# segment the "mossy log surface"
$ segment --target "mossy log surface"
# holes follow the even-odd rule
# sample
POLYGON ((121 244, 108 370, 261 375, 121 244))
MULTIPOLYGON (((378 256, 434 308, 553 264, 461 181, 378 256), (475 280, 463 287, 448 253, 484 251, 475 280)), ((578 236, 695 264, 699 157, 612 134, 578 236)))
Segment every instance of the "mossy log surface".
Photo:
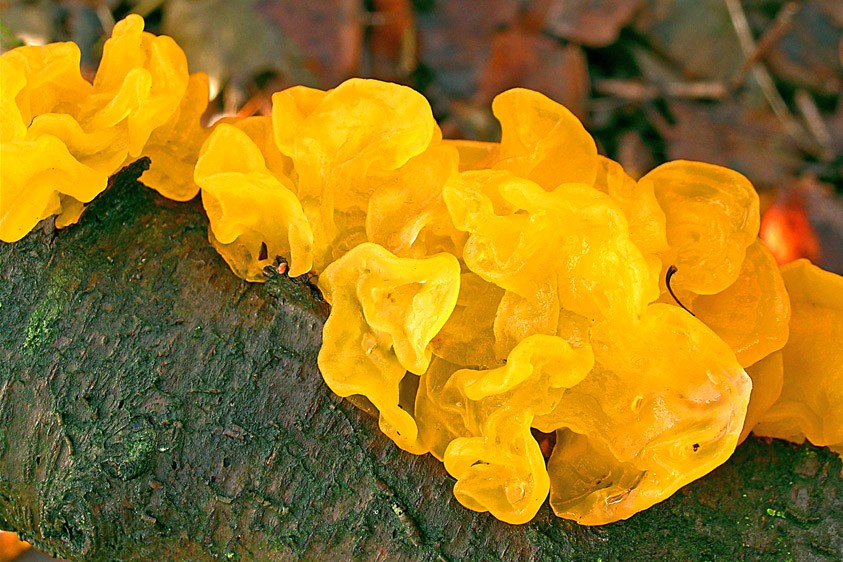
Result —
POLYGON ((843 483, 840 460, 825 449, 749 439, 725 465, 644 513, 610 526, 587 528, 556 518, 546 505, 530 525, 511 526, 461 507, 452 496, 453 481, 435 458, 405 454, 380 434, 374 420, 330 393, 317 372, 316 359, 326 307, 308 283, 278 275, 263 284, 248 284, 235 277, 207 242, 207 224, 198 201, 182 204, 166 201, 135 181, 144 163, 138 163, 118 175, 113 186, 90 206, 79 224, 61 231, 38 230, 19 242, 0 246, 0 528, 17 531, 43 551, 71 560, 589 560, 840 560, 843 556, 843 483))

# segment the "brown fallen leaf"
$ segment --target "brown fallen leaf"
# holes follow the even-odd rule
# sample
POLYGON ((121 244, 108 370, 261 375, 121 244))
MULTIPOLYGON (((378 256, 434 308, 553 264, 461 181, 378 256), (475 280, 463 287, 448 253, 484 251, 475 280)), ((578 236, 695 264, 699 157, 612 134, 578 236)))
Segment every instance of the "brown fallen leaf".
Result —
POLYGON ((779 264, 785 264, 800 258, 806 258, 815 263, 820 259, 820 244, 817 236, 810 222, 804 196, 798 189, 787 188, 780 191, 780 195, 772 201, 763 213, 759 235, 768 247, 779 264))
POLYGON ((793 140, 785 131, 781 122, 769 111, 748 109, 731 100, 715 105, 698 102, 679 100, 669 102, 668 107, 675 120, 675 124, 661 131, 666 141, 669 159, 685 159, 705 161, 733 168, 746 175, 758 189, 780 184, 793 175, 802 163, 801 156, 793 140))
POLYGON ((793 17, 789 30, 771 47, 766 59, 771 71, 779 78, 795 85, 805 87, 826 94, 834 94, 843 90, 843 65, 837 56, 839 47, 843 38, 843 23, 835 21, 829 14, 830 6, 826 9, 819 0, 809 0, 799 4, 800 8, 793 17))
POLYGON ((635 130, 628 130, 619 135, 618 142, 617 155, 618 161, 629 175, 636 180, 655 167, 656 163, 651 147, 647 145, 639 132, 635 130))
POLYGON ((298 50, 287 37, 281 34, 276 26, 260 12, 261 4, 255 0, 168 0, 164 6, 161 32, 174 38, 187 54, 191 72, 200 71, 207 72, 210 78, 212 99, 227 85, 241 97, 246 97, 247 86, 256 74, 269 71, 285 76, 289 83, 308 83, 312 85, 315 79, 302 68, 298 50))
POLYGON ((536 90, 566 106, 581 119, 586 119, 586 103, 589 93, 589 79, 587 61, 582 49, 576 45, 561 45, 555 40, 519 25, 507 30, 496 33, 491 41, 491 54, 480 78, 478 90, 473 100, 481 106, 488 106, 496 95, 505 90, 516 87, 523 87, 536 90))
POLYGON ((646 0, 644 9, 639 11, 635 23, 636 28, 658 52, 680 67, 686 79, 727 79, 742 65, 743 55, 728 10, 723 0, 646 0))
POLYGON ((268 19, 270 23, 297 46, 303 57, 304 66, 316 77, 318 87, 329 88, 338 85, 341 81, 358 74, 363 37, 362 16, 362 3, 357 0, 258 0, 256 10, 268 19))
POLYGON ((411 0, 374 0, 373 4, 375 11, 372 16, 367 45, 369 51, 372 76, 382 80, 397 81, 406 77, 416 65, 417 40, 411 0))
POLYGON ((435 2, 431 10, 417 16, 419 44, 419 61, 433 72, 436 87, 445 98, 469 99, 473 96, 491 52, 491 37, 498 29, 507 27, 514 22, 518 14, 519 2, 512 0, 489 0, 480 8, 473 0, 452 0, 435 2))
POLYGON ((545 0, 547 6, 545 14, 545 29, 552 35, 587 46, 596 47, 608 46, 616 41, 622 27, 629 23, 642 4, 642 0, 545 0))

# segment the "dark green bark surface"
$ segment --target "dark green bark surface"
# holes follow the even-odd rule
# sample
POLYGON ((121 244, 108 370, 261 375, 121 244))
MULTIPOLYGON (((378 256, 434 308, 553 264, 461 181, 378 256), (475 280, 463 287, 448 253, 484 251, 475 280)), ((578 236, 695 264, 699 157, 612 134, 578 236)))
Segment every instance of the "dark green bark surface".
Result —
POLYGON ((44 551, 73 560, 686 560, 840 560, 843 556, 843 485, 840 460, 825 449, 749 439, 728 463, 659 505, 624 522, 592 529, 556 518, 546 505, 529 525, 511 526, 460 507, 451 494, 453 482, 436 459, 403 453, 380 434, 374 420, 332 395, 322 382, 315 364, 326 308, 309 285, 277 275, 265 284, 248 284, 235 277, 206 241, 206 221, 197 202, 182 204, 166 201, 133 180, 141 170, 138 165, 120 175, 114 186, 92 204, 79 224, 58 232, 39 230, 17 243, 0 245, 0 528, 16 531, 44 551))

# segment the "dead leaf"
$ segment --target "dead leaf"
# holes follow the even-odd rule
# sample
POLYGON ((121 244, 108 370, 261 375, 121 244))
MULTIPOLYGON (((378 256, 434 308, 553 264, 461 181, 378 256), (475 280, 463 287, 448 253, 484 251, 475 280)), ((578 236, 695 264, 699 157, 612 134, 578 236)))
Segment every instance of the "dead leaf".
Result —
POLYGON ((654 48, 681 68, 686 79, 727 79, 742 65, 743 55, 728 10, 723 0, 646 0, 645 9, 639 10, 635 25, 636 29, 645 36, 654 48))
POLYGON ((303 56, 304 65, 317 80, 316 85, 323 88, 334 87, 344 80, 358 74, 363 39, 362 12, 362 3, 358 0, 258 0, 256 10, 267 18, 282 34, 293 42, 303 56))
POLYGON ((162 26, 163 33, 172 36, 183 49, 189 61, 191 72, 203 71, 209 74, 213 98, 230 81, 234 88, 245 91, 247 83, 258 73, 268 71, 276 72, 286 77, 290 83, 313 83, 315 79, 300 66, 298 50, 258 11, 258 2, 254 0, 169 0, 164 7, 162 26))
POLYGON ((578 45, 560 45, 556 40, 521 27, 517 26, 510 29, 496 33, 491 41, 491 54, 481 77, 475 100, 480 105, 488 106, 496 95, 505 90, 516 87, 525 87, 541 92, 567 107, 582 120, 586 117, 586 102, 589 92, 589 80, 586 56, 578 45))
MULTIPOLYGON (((842 91, 837 100, 835 113, 823 116, 827 119, 827 128, 831 133, 833 146, 837 154, 843 154, 843 93, 842 91)), ((843 186, 841 186, 841 190, 843 191, 843 186)))
POLYGON ((816 234, 810 222, 804 196, 797 190, 785 189, 770 204, 763 213, 761 223, 759 235, 773 254, 778 264, 785 264, 800 258, 806 258, 815 263, 820 259, 820 245, 816 234))
POLYGON ((622 27, 629 23, 642 4, 642 0, 549 0, 545 16, 545 28, 551 34, 561 38, 588 46, 597 47, 608 46, 616 41, 622 27))
POLYGON ((843 198, 836 194, 833 186, 819 181, 810 175, 799 179, 798 186, 804 196, 808 214, 812 226, 818 237, 820 246, 820 258, 817 265, 827 270, 843 275, 843 198))
POLYGON ((374 0, 375 11, 372 15, 372 22, 367 43, 369 50, 372 76, 384 80, 394 81, 405 78, 416 66, 417 40, 411 0, 374 0))
POLYGON ((656 163, 651 149, 644 140, 639 132, 634 130, 627 130, 620 134, 618 140, 617 157, 619 162, 624 169, 632 178, 636 180, 655 167, 656 163))
POLYGON ((831 18, 837 26, 843 26, 843 3, 838 0, 817 0, 819 9, 821 10, 831 18))
MULTIPOLYGON (((843 91, 843 67, 838 55, 838 50, 843 39, 843 28, 840 23, 836 23, 823 8, 820 2, 810 1, 800 4, 800 8, 793 17, 789 30, 772 46, 766 58, 771 71, 779 78, 798 86, 805 87, 827 94, 834 94, 843 91)), ((843 6, 843 2, 838 2, 838 6, 843 6)))
POLYGON ((803 257, 809 259, 826 270, 843 274, 843 200, 834 194, 834 188, 810 175, 806 175, 788 182, 781 187, 763 211, 760 236, 770 248, 779 263, 785 263, 803 257))
POLYGON ((786 133, 781 123, 772 113, 765 111, 753 111, 740 106, 734 101, 730 100, 716 105, 687 101, 673 101, 668 104, 676 123, 668 130, 662 132, 666 140, 669 159, 685 159, 706 161, 735 169, 746 175, 756 187, 762 188, 780 184, 793 175, 803 161, 792 139, 786 133))
POLYGON ((419 58, 421 63, 433 72, 436 87, 441 90, 443 97, 467 99, 474 95, 483 69, 486 65, 491 51, 491 36, 500 28, 508 27, 517 17, 520 4, 519 0, 491 0, 482 3, 482 8, 473 0, 436 1, 431 10, 419 15, 417 19, 419 42, 419 58))

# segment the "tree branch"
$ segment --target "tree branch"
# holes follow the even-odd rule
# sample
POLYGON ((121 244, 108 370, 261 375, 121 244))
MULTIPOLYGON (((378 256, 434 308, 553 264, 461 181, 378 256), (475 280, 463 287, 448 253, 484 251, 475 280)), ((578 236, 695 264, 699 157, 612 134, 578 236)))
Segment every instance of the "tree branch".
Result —
POLYGON ((309 285, 278 275, 262 285, 248 284, 235 277, 207 243, 205 218, 197 201, 181 204, 166 201, 135 182, 142 166, 125 169, 113 186, 88 208, 80 224, 61 231, 32 233, 19 243, 0 245, 0 528, 17 531, 42 550, 70 560, 279 560, 364 559, 369 560, 670 559, 753 558, 836 559, 843 550, 843 487, 839 460, 825 449, 749 440, 725 466, 679 492, 673 498, 630 520, 602 528, 587 528, 556 518, 546 505, 531 524, 515 527, 460 507, 451 494, 452 481, 435 459, 402 453, 380 434, 374 420, 330 394, 318 374, 315 361, 326 309, 309 285))

